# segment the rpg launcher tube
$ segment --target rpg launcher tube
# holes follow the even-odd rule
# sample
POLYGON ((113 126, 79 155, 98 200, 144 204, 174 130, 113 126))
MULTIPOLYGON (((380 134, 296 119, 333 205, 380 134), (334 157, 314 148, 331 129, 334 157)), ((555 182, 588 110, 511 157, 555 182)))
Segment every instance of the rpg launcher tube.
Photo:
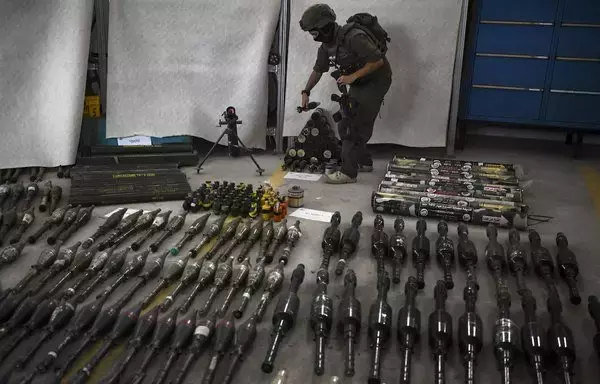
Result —
POLYGON ((61 272, 69 268, 72 264, 75 258, 77 250, 81 244, 81 242, 74 243, 74 245, 59 252, 54 261, 48 268, 48 269, 39 280, 34 287, 30 288, 27 293, 29 295, 36 295, 47 283, 51 279, 56 276, 61 272))
POLYGON ((53 186, 51 181, 50 180, 43 184, 43 186, 41 196, 41 200, 39 205, 38 208, 40 212, 46 212, 50 203, 52 187, 53 186))
POLYGON ((91 293, 96 287, 107 280, 111 276, 118 273, 124 265, 126 257, 129 251, 129 247, 113 254, 113 256, 107 262, 102 270, 93 281, 80 292, 74 300, 76 303, 80 303, 84 301, 91 293))
POLYGON ((387 257, 387 253, 389 249, 389 239, 388 235, 384 232, 384 221, 382 215, 377 215, 374 221, 374 229, 371 238, 371 253, 375 258, 377 262, 377 270, 378 280, 385 272, 384 260, 387 257))
POLYGON ((383 351, 390 337, 392 326, 392 310, 387 301, 387 296, 390 285, 390 280, 386 272, 378 275, 377 287, 378 295, 377 300, 371 305, 369 313, 369 327, 368 331, 372 352, 368 380, 368 384, 377 384, 381 383, 381 368, 383 351))
POLYGON ((305 271, 304 264, 300 264, 293 270, 290 288, 287 294, 280 297, 274 312, 272 321, 273 326, 271 342, 264 360, 261 366, 262 371, 270 374, 273 370, 276 357, 282 341, 286 334, 293 329, 299 307, 299 299, 297 294, 298 290, 304 279, 305 271))
POLYGON ((562 307, 558 295, 551 294, 547 302, 548 307, 551 317, 551 324, 548 333, 548 341, 550 349, 550 361, 557 365, 562 375, 563 384, 570 384, 574 382, 573 375, 573 365, 576 359, 576 349, 574 344, 574 340, 571 329, 564 323, 561 315, 562 307))
POLYGON ((346 274, 344 280, 344 293, 338 309, 339 317, 337 326, 338 332, 342 334, 345 341, 344 360, 346 377, 353 377, 355 373, 355 345, 358 341, 360 333, 362 317, 361 312, 361 304, 356 297, 355 292, 357 282, 355 272, 350 268, 346 274))
POLYGON ((187 257, 182 258, 184 259, 177 260, 169 264, 165 269, 158 283, 153 289, 143 300, 143 308, 145 308, 155 299, 158 294, 172 282, 177 279, 181 276, 188 261, 187 257))
POLYGON ((239 306, 233 312, 235 318, 239 319, 242 317, 245 310, 247 306, 255 292, 259 289, 264 279, 265 273, 264 265, 262 262, 258 262, 248 273, 246 281, 246 286, 242 294, 242 298, 239 306))
POLYGON ((46 299, 41 301, 25 325, 13 335, 12 339, 6 343, 5 342, 0 350, 0 362, 4 360, 20 343, 32 334, 36 330, 45 326, 54 310, 58 306, 58 301, 55 299, 46 299))
POLYGON ((284 276, 283 264, 280 263, 267 274, 266 281, 263 293, 256 308, 255 313, 259 322, 261 321, 264 316, 268 307, 273 298, 278 294, 281 289, 283 284, 284 276))
POLYGON ((219 260, 223 261, 227 259, 231 254, 236 247, 247 239, 250 233, 251 228, 251 224, 250 219, 245 219, 238 225, 234 236, 223 248, 219 257, 219 260))
MULTIPOLYGON (((121 268, 122 270, 115 281, 104 291, 96 297, 98 299, 103 295, 112 293, 118 287, 124 282, 141 272, 146 262, 149 251, 147 250, 143 252, 136 255, 130 260, 121 268)), ((121 251, 125 254, 128 253, 125 251, 121 251)))
POLYGON ((256 262, 264 262, 266 258, 266 254, 274 237, 275 232, 273 222, 274 221, 270 220, 264 225, 261 237, 259 251, 259 255, 257 258, 256 262))
POLYGON ((444 274, 444 279, 447 289, 453 289, 454 285, 451 270, 455 261, 455 256, 454 243, 448 236, 448 224, 444 221, 440 221, 437 226, 438 234, 438 238, 435 245, 436 251, 436 257, 438 264, 442 267, 444 274))
POLYGON ((341 221, 341 217, 340 212, 336 211, 332 216, 329 227, 324 231, 323 238, 321 243, 322 253, 322 261, 320 266, 320 270, 328 270, 331 257, 339 251, 341 237, 341 233, 339 228, 341 221))
POLYGON ((397 335, 400 346, 401 353, 400 380, 400 384, 409 384, 411 379, 411 365, 413 350, 416 344, 419 342, 421 329, 421 314, 415 303, 418 290, 418 285, 415 277, 410 276, 405 285, 405 305, 399 310, 397 324, 397 335))
POLYGON ((233 270, 232 263, 232 258, 218 264, 215 274, 213 285, 210 289, 209 294, 204 304, 199 311, 203 315, 207 315, 212 305, 221 291, 228 285, 231 279, 233 270))
POLYGON ((588 297, 588 311, 595 323, 597 332, 593 339, 594 347, 595 351, 600 359, 600 302, 597 296, 592 295, 588 297))
POLYGON ((193 334, 191 344, 188 349, 184 362, 176 373, 175 378, 172 382, 172 384, 182 384, 184 381, 192 365, 207 348, 215 332, 216 317, 215 313, 206 317, 202 317, 196 313, 196 327, 193 334))
POLYGON ((111 230, 117 226, 121 221, 127 210, 127 208, 121 208, 110 215, 106 220, 88 239, 83 242, 82 247, 83 249, 87 249, 91 247, 99 238, 107 234, 111 230))
POLYGON ((127 343, 127 349, 119 359, 119 363, 114 368, 101 382, 105 384, 115 384, 119 383, 121 377, 129 364, 152 334, 157 324, 158 312, 158 308, 155 308, 141 317, 138 320, 132 336, 127 343))
POLYGON ((2 223, 0 227, 0 245, 2 245, 4 238, 7 234, 14 226, 17 222, 17 213, 15 208, 13 207, 1 213, 2 223))
POLYGON ((234 237, 236 231, 241 222, 241 218, 238 217, 234 219, 227 225, 222 233, 218 235, 217 241, 213 247, 206 253, 205 258, 208 259, 212 259, 225 244, 234 237))
POLYGON ((227 318, 223 318, 216 323, 215 334, 214 349, 208 366, 201 381, 202 384, 209 384, 213 383, 218 367, 220 363, 232 344, 235 334, 235 328, 233 316, 230 314, 227 318))
POLYGON ((51 216, 46 219, 41 227, 35 232, 28 237, 27 240, 30 244, 34 244, 37 240, 53 226, 59 225, 63 220, 65 213, 72 207, 69 205, 55 210, 51 215, 51 216))
POLYGON ((548 348, 546 336, 541 324, 538 322, 536 314, 536 302, 530 290, 525 290, 521 297, 522 308, 525 315, 525 323, 521 331, 522 346, 527 358, 535 383, 542 384, 545 382, 544 375, 545 377, 546 364, 545 360, 548 355, 548 348))
POLYGON ((287 381, 288 375, 287 371, 285 369, 279 371, 276 376, 270 384, 285 384, 289 381, 287 381))
POLYGON ((35 212, 34 207, 30 207, 29 209, 24 212, 22 217, 19 223, 17 224, 16 229, 9 241, 10 244, 15 244, 21 240, 21 238, 27 229, 31 226, 35 219, 35 212))
POLYGON ((109 247, 111 243, 124 233, 128 231, 133 228, 136 224, 137 220, 143 215, 143 210, 138 210, 123 218, 116 227, 108 233, 103 241, 98 244, 98 249, 101 251, 109 247))
POLYGON ((412 243, 412 254, 413 264, 416 269, 416 275, 418 288, 421 290, 425 287, 424 275, 424 271, 430 257, 430 241, 426 235, 427 225, 426 221, 423 219, 419 219, 416 224, 417 234, 412 243))
POLYGON ((95 320, 104 310, 101 310, 106 300, 98 300, 83 308, 77 313, 73 322, 67 329, 64 338, 58 346, 47 354, 43 360, 37 365, 36 369, 37 373, 44 373, 51 367, 59 356, 70 344, 83 336, 84 331, 90 327, 95 320))
POLYGON ((287 228, 286 239, 286 244, 278 260, 279 264, 287 265, 290 255, 296 244, 302 236, 302 233, 300 225, 300 221, 296 221, 293 225, 287 228))
POLYGON ((265 263, 270 264, 273 260, 276 253, 278 249, 286 240, 287 230, 288 230, 287 223, 287 219, 283 219, 274 229, 274 234, 273 239, 265 255, 265 263))
POLYGON ((525 284, 524 277, 527 267, 527 254, 520 244, 520 237, 519 232, 515 229, 511 229, 509 233, 509 244, 507 248, 507 257, 509 269, 516 279, 518 292, 520 296, 527 289, 525 284))
POLYGON ((217 220, 210 225, 208 231, 202 235, 201 239, 198 244, 188 252, 188 257, 195 258, 203 247, 207 244, 214 238, 218 236, 223 226, 227 216, 222 214, 217 220))
POLYGON ((33 279, 34 277, 38 275, 43 271, 51 267, 58 257, 59 249, 62 244, 59 242, 52 247, 44 249, 40 254, 36 263, 37 264, 32 265, 30 271, 17 283, 13 289, 14 292, 18 293, 24 290, 33 279))
POLYGON ((121 308, 114 305, 108 308, 103 309, 94 322, 90 330, 86 332, 82 342, 79 345, 75 352, 71 354, 57 371, 55 375, 58 380, 62 379, 73 364, 78 359, 80 355, 88 349, 88 347, 109 333, 119 318, 121 313, 121 308))
POLYGON ((172 304, 180 293, 188 286, 198 279, 202 266, 203 265, 202 260, 198 260, 193 263, 188 263, 185 268, 183 272, 182 276, 180 280, 170 295, 166 297, 162 304, 160 306, 160 311, 165 312, 170 308, 172 304))
POLYGON ((135 251, 140 249, 145 242, 152 237, 156 233, 161 230, 165 228, 167 224, 172 211, 170 210, 168 211, 159 213, 154 219, 152 223, 149 228, 144 231, 131 245, 131 249, 135 251))
MULTIPOLYGON (((224 317, 228 310, 230 305, 234 298, 236 294, 245 283, 250 271, 250 265, 248 259, 234 266, 233 268, 231 280, 231 286, 227 292, 226 296, 221 306, 217 311, 218 317, 224 317)), ((229 258, 232 260, 232 257, 229 258)))
MULTIPOLYGON (((52 241, 61 241, 65 242, 76 232, 81 228, 87 224, 91 219, 94 206, 92 206, 85 208, 80 209, 78 213, 77 217, 73 224, 63 232, 55 239, 52 241)), ((50 236, 48 239, 48 244, 52 245, 50 236)))
MULTIPOLYGON (((519 330, 516 324, 512 320, 510 314, 511 299, 509 291, 502 276, 502 271, 504 268, 497 258, 498 254, 493 255, 488 255, 488 267, 492 272, 496 281, 496 295, 498 311, 497 319, 494 327, 493 338, 495 355, 498 367, 502 374, 502 384, 510 384, 512 381, 512 372, 514 365, 516 356, 519 351, 520 344, 519 337, 519 330)), ((505 267, 505 261, 502 255, 503 264, 505 267)), ((491 229, 496 227, 487 227, 491 229)))
POLYGON ((463 223, 459 223, 457 229, 459 241, 458 240, 457 250, 459 265, 467 272, 467 281, 472 281, 479 290, 479 284, 478 284, 475 270, 478 262, 478 256, 476 247, 472 241, 468 238, 468 229, 467 225, 463 223))
POLYGON ((475 368, 478 356, 481 351, 483 344, 483 324, 481 319, 476 310, 476 304, 478 293, 478 288, 476 284, 473 280, 468 280, 463 292, 463 298, 465 302, 465 311, 459 319, 458 334, 459 347, 465 371, 465 384, 475 384, 475 368))
POLYGON ((186 231, 184 235, 170 250, 171 255, 176 256, 179 254, 180 250, 196 236, 202 232, 206 226, 211 213, 206 213, 194 221, 186 231))
MULTIPOLYGON (((15 363, 15 367, 18 369, 24 368, 32 359, 35 354, 44 343, 52 338, 57 332, 61 330, 67 325, 74 315, 75 309, 74 305, 68 302, 66 302, 56 307, 53 311, 52 311, 48 322, 38 339, 27 349, 26 353, 18 358, 15 363)), ((88 306, 83 308, 79 313, 88 311, 94 304, 89 304, 88 306)))
POLYGON ((432 352, 435 364, 434 383, 441 384, 446 382, 445 367, 445 362, 450 348, 453 342, 453 336, 452 317, 446 310, 447 290, 445 282, 439 279, 434 289, 435 309, 429 316, 429 345, 432 352))
POLYGON ((154 330, 151 342, 147 349, 146 354, 139 368, 134 375, 132 379, 134 384, 141 384, 144 380, 147 371, 152 361, 161 349, 164 348, 169 341, 176 328, 177 316, 178 311, 173 310, 165 317, 159 320, 154 330))
POLYGON ((67 281, 77 274, 84 272, 90 265, 94 259, 97 252, 97 247, 93 247, 87 250, 79 252, 75 257, 72 264, 67 272, 45 293, 46 297, 49 297, 55 294, 64 284, 67 281))
POLYGON ((341 239, 340 250, 340 257, 336 266, 335 273, 337 276, 341 276, 347 263, 347 261, 356 250, 360 239, 360 235, 359 228, 362 223, 362 212, 359 211, 355 213, 352 219, 351 226, 345 230, 341 239))
POLYGON ((394 234, 390 238, 388 256, 391 258, 393 267, 392 274, 392 281, 395 285, 400 283, 401 269, 405 262, 407 254, 407 240, 403 233, 405 226, 404 220, 400 217, 397 217, 394 222, 394 234))
POLYGON ((186 211, 182 212, 182 213, 171 218, 166 226, 164 231, 162 235, 155 241, 149 246, 152 252, 156 252, 165 241, 172 236, 182 228, 185 222, 185 219, 187 215, 186 211))
POLYGON ((36 198, 39 192, 39 188, 37 182, 34 182, 30 184, 26 187, 25 193, 24 210, 27 210, 32 207, 34 199, 36 198))
POLYGON ((119 315, 113 328, 109 336, 105 339, 103 344, 82 369, 78 371, 70 381, 71 384, 83 384, 87 382, 93 371, 116 343, 120 339, 125 337, 133 331, 137 323, 141 310, 141 305, 139 304, 128 310, 122 311, 119 315))
MULTIPOLYGON (((214 282, 217 269, 217 264, 212 260, 204 260, 201 267, 197 283, 193 287, 190 293, 184 302, 180 307, 180 312, 184 313, 188 311, 195 299, 198 294, 205 289, 214 282)), ((163 304, 168 306, 172 304, 166 304, 169 298, 168 296, 163 304)), ((174 294, 172 293, 171 295, 174 301, 174 294)))
MULTIPOLYGON (((327 293, 327 287, 328 277, 318 278, 317 288, 312 299, 310 317, 310 324, 313 331, 315 343, 314 372, 317 376, 323 375, 325 370, 325 350, 327 339, 329 336, 333 322, 333 301, 327 293)), ((328 274, 328 271, 319 271, 320 274, 328 274)))
POLYGON ((55 243, 57 238, 73 224, 77 218, 79 212, 82 207, 78 205, 67 210, 64 215, 63 219, 60 225, 56 228, 54 232, 49 235, 47 242, 51 245, 55 243))
POLYGON ((577 285, 577 277, 579 273, 578 265, 575 254, 569 249, 567 237, 562 233, 558 233, 556 237, 556 242, 558 249, 557 255, 556 257, 559 270, 561 276, 568 286, 570 299, 571 303, 577 305, 581 304, 581 299, 577 285))
POLYGON ((255 341, 257 332, 256 327, 257 322, 254 314, 247 321, 240 325, 238 327, 236 331, 236 337, 232 360, 229 365, 226 375, 223 380, 223 384, 229 384, 233 382, 233 379, 250 350, 255 341))
POLYGON ((161 210, 160 208, 146 213, 140 216, 140 217, 132 228, 125 232, 115 239, 108 244, 112 247, 120 245, 133 235, 149 228, 152 224, 158 214, 159 214, 161 210))
POLYGON ((247 258, 249 253, 252 248, 260 239, 263 231, 264 220, 261 216, 252 226, 242 248, 239 253, 237 258, 238 262, 242 262, 247 258))
POLYGON ((18 243, 10 245, 6 247, 0 251, 0 270, 4 266, 12 263, 21 256, 23 250, 27 242, 22 241, 18 243))
POLYGON ((87 269, 86 269, 81 277, 69 288, 63 293, 61 298, 68 299, 75 296, 78 290, 93 277, 97 275, 103 268, 111 257, 114 251, 114 247, 107 250, 96 254, 93 258, 87 269))
POLYGON ((58 206, 62 197, 62 187, 58 186, 59 185, 55 185, 52 187, 50 203, 48 211, 51 215, 54 211, 58 206))
POLYGON ((153 381, 153 384, 160 384, 164 383, 171 368, 177 359, 190 342, 196 326, 196 313, 191 313, 190 315, 180 321, 176 326, 167 359, 153 381))

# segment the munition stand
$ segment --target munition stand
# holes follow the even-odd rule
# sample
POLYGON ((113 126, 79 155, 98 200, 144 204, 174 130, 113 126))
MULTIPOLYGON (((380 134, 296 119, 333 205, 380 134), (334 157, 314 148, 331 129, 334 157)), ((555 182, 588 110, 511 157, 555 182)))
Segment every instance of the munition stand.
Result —
POLYGON ((197 173, 199 173, 203 165, 226 134, 228 137, 228 145, 229 155, 232 157, 238 157, 240 151, 239 144, 246 151, 257 168, 258 175, 262 175, 265 170, 257 163, 250 150, 245 145, 239 137, 237 131, 237 126, 242 124, 242 121, 238 119, 235 108, 230 105, 222 115, 225 120, 219 120, 219 126, 226 126, 226 129, 221 134, 218 139, 213 145, 212 147, 199 164, 197 168, 197 173))

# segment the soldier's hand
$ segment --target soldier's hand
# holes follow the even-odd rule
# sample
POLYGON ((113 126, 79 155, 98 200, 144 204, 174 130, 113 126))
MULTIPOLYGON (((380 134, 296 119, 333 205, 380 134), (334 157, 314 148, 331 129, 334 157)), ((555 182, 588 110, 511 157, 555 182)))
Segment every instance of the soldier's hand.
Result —
POLYGON ((309 100, 309 96, 303 92, 302 97, 301 107, 305 110, 308 108, 309 100))
POLYGON ((337 80, 337 83, 340 84, 349 85, 353 83, 356 79, 353 75, 342 75, 344 76, 340 76, 337 80))

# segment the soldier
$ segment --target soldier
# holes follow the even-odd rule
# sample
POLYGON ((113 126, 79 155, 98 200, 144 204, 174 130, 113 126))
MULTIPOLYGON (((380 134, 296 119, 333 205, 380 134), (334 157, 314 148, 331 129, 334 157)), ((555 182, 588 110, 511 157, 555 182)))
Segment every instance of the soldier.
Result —
POLYGON ((372 172, 374 163, 366 146, 372 135, 374 123, 384 98, 391 85, 392 71, 385 55, 387 48, 387 34, 377 22, 376 18, 367 14, 359 14, 353 17, 354 21, 344 26, 337 25, 335 12, 326 4, 317 4, 308 8, 304 13, 300 22, 301 29, 309 32, 315 41, 322 43, 318 50, 317 59, 302 95, 302 106, 306 107, 309 102, 310 92, 320 80, 323 73, 328 72, 332 66, 340 70, 341 75, 337 80, 338 85, 350 85, 349 98, 352 106, 343 112, 343 118, 338 123, 338 130, 342 144, 342 164, 340 170, 327 176, 326 182, 332 184, 355 183, 358 172, 372 172))

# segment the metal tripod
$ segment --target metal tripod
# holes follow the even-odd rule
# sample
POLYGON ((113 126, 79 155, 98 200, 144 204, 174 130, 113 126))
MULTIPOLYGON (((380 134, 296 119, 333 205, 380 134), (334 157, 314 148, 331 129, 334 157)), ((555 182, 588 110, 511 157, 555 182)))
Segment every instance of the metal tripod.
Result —
POLYGON ((199 173, 203 165, 213 152, 224 136, 227 134, 229 138, 230 153, 232 146, 238 144, 231 144, 235 141, 247 152, 257 169, 258 174, 262 176, 265 171, 257 162, 251 153, 239 137, 237 133, 237 125, 241 125, 242 121, 238 119, 235 112, 235 108, 230 106, 226 110, 222 115, 225 119, 225 121, 221 120, 219 122, 219 126, 227 125, 226 129, 221 134, 218 139, 213 145, 212 147, 202 160, 197 167, 197 173, 199 173))

